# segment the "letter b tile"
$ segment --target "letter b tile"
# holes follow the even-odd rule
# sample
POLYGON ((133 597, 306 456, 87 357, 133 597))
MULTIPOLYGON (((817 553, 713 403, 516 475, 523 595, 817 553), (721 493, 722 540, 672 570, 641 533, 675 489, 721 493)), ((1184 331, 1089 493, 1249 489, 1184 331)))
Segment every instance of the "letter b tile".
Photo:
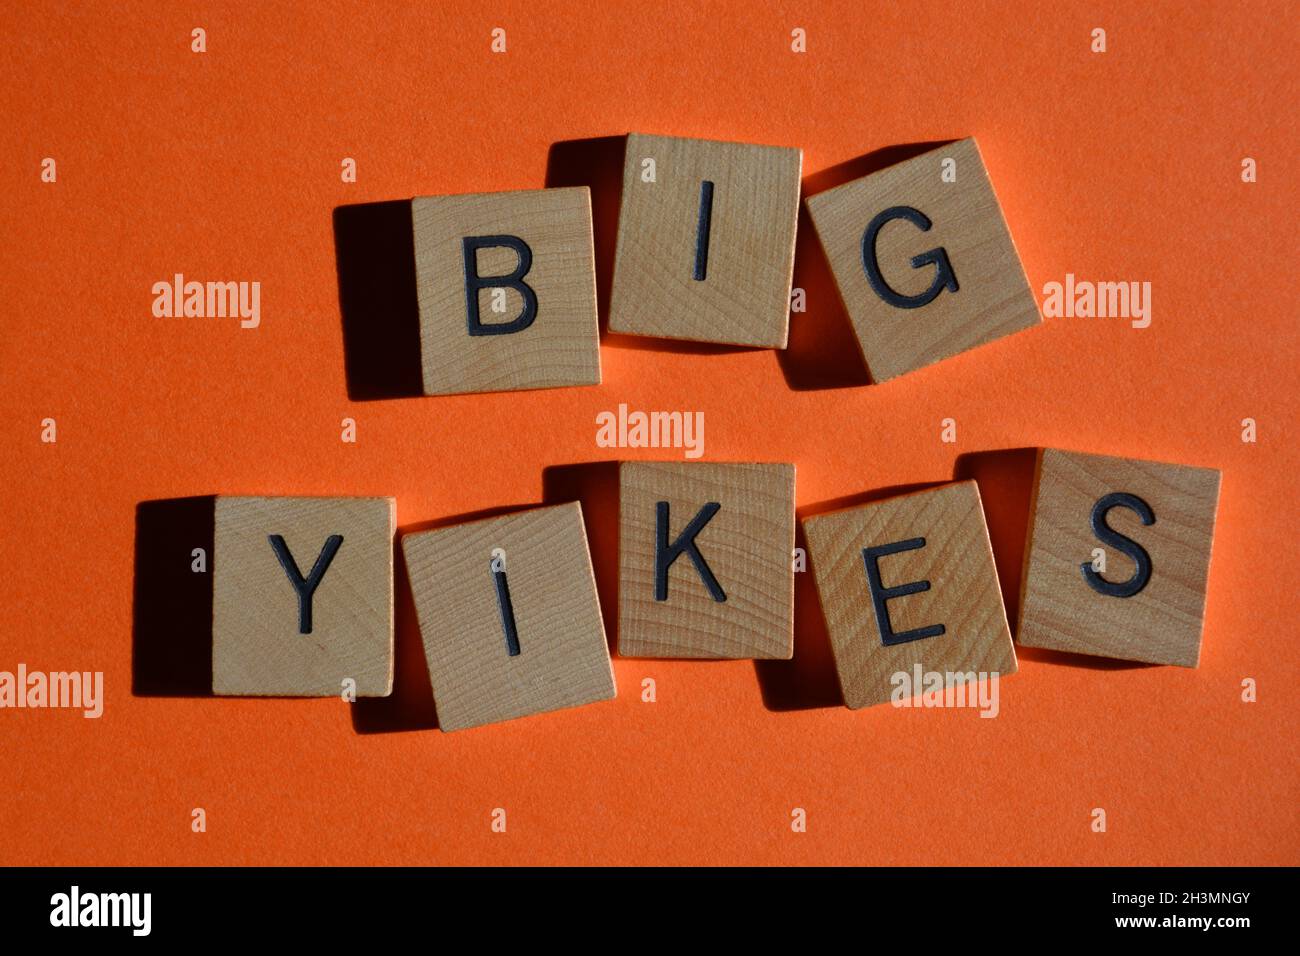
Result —
POLYGON ((502 391, 595 384, 601 381, 590 197, 587 187, 415 198, 412 208, 424 394, 502 391))
POLYGON ((789 464, 626 462, 620 465, 620 540, 619 655, 630 657, 669 658, 790 659, 793 649, 794 466, 789 464))
POLYGON ((974 139, 965 139, 808 198, 807 205, 874 382, 884 381, 1039 323, 1038 309, 974 139))
POLYGON ((1007 676, 1018 669, 978 490, 976 484, 968 480, 806 519, 805 524, 812 567, 846 705, 855 709, 891 700, 900 674, 915 688, 914 672, 962 675, 985 673, 1007 676))
POLYGON ((1199 661, 1207 582, 1220 482, 1218 470, 1045 449, 1039 455, 1033 510, 1027 541, 1017 641, 1024 645, 1127 660, 1195 667, 1199 661))
POLYGON ((357 697, 389 695, 393 671, 393 569, 394 501, 384 498, 217 497, 213 554, 213 692, 219 695, 336 696, 353 686, 357 697))
POLYGON ((579 503, 570 502, 403 536, 402 545, 409 572, 440 728, 447 732, 612 698, 616 687, 579 503))

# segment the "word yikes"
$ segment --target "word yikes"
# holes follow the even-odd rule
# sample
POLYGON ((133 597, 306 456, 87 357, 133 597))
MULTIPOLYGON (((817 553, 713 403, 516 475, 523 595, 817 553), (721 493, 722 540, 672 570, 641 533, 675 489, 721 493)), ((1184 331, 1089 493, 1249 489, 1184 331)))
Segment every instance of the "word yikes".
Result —
POLYGON ((704 453, 704 412, 629 411, 626 403, 620 403, 617 412, 603 411, 596 415, 596 446, 603 448, 684 448, 684 458, 698 460, 704 453))
POLYGON ((81 893, 78 886, 73 885, 68 893, 56 893, 51 898, 50 924, 54 927, 130 927, 136 937, 147 936, 151 933, 151 893, 81 893))
POLYGON ((1045 318, 1066 317, 1129 318, 1133 328, 1147 328, 1151 323, 1151 283, 1134 281, 1106 282, 1076 281, 1073 273, 1067 273, 1065 283, 1049 282, 1043 286, 1043 314, 1045 318))
POLYGON ((20 663, 16 674, 0 670, 0 708, 64 708, 83 709, 83 717, 94 719, 101 717, 103 712, 103 672, 28 672, 25 663, 20 663))
POLYGON ((995 672, 953 672, 923 671, 921 663, 915 663, 912 673, 902 671, 894 672, 890 682, 892 686, 891 705, 897 708, 919 707, 924 708, 979 708, 981 718, 996 718, 999 712, 999 674, 995 672))
POLYGON ((164 280, 154 283, 151 291, 155 297, 152 309, 154 317, 182 317, 214 318, 239 317, 241 328, 257 328, 260 324, 260 281, 232 281, 185 281, 183 275, 178 273, 170 283, 164 280))

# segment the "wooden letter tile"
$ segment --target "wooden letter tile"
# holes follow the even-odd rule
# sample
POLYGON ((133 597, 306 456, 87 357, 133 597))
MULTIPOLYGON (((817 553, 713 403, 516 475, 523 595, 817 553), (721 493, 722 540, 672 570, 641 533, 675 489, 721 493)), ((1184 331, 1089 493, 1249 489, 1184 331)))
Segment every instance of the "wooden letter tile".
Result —
POLYGON ((1038 308, 974 140, 968 138, 808 198, 807 204, 873 380, 883 381, 1040 323, 1038 308), (955 181, 944 182, 943 175, 945 160, 954 160, 955 181))
POLYGON ((1040 451, 1023 574, 1018 640, 1022 645, 1143 662, 1196 667, 1199 659, 1208 573, 1221 476, 1217 470, 1047 449, 1040 451))
POLYGON ((793 464, 623 462, 620 467, 620 539, 619 652, 622 657, 790 659, 793 652, 793 574, 795 471, 793 464))
POLYGON ((414 198, 412 202, 424 393, 429 395, 600 384, 599 334, 596 310, 594 259, 589 189, 581 187, 497 193, 414 198))
POLYGON ((342 696, 346 680, 353 680, 356 696, 388 696, 393 677, 393 573, 394 501, 389 498, 217 497, 213 554, 213 693, 220 695, 342 696))
POLYGON ((980 672, 1003 677, 1016 672, 1017 666, 977 485, 968 480, 806 519, 805 525, 814 575, 846 705, 855 709, 891 700, 897 673, 936 672, 945 674, 945 686, 958 683, 950 675, 964 675, 969 685, 980 672))
POLYGON ((786 347, 802 156, 800 149, 634 134, 628 136, 609 325, 610 331, 657 337, 776 348, 786 347))
POLYGON ((402 544, 408 568, 440 726, 445 732, 613 698, 616 687, 579 503, 570 502, 403 536, 402 544))

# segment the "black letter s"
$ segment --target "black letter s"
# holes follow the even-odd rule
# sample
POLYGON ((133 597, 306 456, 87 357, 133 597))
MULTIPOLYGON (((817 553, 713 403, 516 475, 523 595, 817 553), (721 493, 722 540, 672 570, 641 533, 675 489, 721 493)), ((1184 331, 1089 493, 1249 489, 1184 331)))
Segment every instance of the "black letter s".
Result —
POLYGON ((1089 586, 1098 593, 1109 596, 1125 598, 1134 596, 1146 586, 1150 579, 1152 571, 1152 563, 1148 552, 1136 542, 1110 528, 1106 522, 1106 517, 1110 510, 1116 507, 1125 507, 1136 513, 1145 527, 1154 524, 1155 516, 1147 503, 1133 494, 1114 492, 1101 497, 1093 507, 1091 515, 1091 527, 1098 540, 1128 556, 1137 565, 1133 574, 1126 582, 1114 583, 1106 580, 1093 570, 1090 562, 1081 563, 1081 571, 1089 586))

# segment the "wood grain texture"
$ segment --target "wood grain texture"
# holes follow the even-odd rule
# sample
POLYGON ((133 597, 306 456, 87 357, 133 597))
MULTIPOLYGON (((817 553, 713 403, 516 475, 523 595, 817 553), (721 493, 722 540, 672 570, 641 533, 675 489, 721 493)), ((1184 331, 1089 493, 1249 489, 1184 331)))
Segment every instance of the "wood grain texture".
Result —
POLYGON ((888 701, 893 691, 892 676, 901 670, 910 673, 918 663, 924 671, 959 674, 986 672, 1004 677, 1017 671, 1017 666, 977 484, 966 480, 804 520, 814 575, 846 706, 855 709, 888 701), (924 537, 923 547, 877 558, 883 588, 893 588, 924 580, 931 584, 927 591, 886 600, 889 622, 895 633, 937 625, 944 626, 944 634, 886 646, 876 617, 863 552, 865 548, 884 546, 924 537))
POLYGON ((220 695, 332 696, 343 694, 345 678, 354 680, 357 697, 388 696, 393 680, 393 549, 395 510, 392 498, 223 497, 216 498, 213 555, 213 693, 220 695), (311 633, 300 633, 299 596, 268 537, 281 535, 303 577, 309 576, 330 535, 341 535, 343 539, 311 597, 311 633))
POLYGON ((965 139, 808 198, 807 205, 873 380, 881 382, 1034 325, 1042 320, 974 139, 965 139), (877 256, 882 276, 891 288, 906 296, 918 296, 932 286, 937 268, 932 264, 913 268, 912 257, 944 247, 959 285, 957 293, 945 290, 924 306, 903 309, 885 302, 872 288, 863 265, 863 236, 874 216, 893 206, 910 206, 922 212, 933 224, 927 232, 901 219, 884 225, 878 236, 877 256), (956 182, 940 180, 944 158, 956 160, 956 182))
POLYGON ((404 536, 402 540, 441 730, 452 731, 612 698, 616 691, 580 505, 571 502, 404 536), (492 566, 494 555, 502 561, 517 630, 518 655, 510 656, 492 566))
POLYGON ((786 347, 802 159, 800 149, 634 134, 628 135, 609 324, 610 331, 647 336, 774 348, 786 347), (701 183, 713 182, 707 265, 704 280, 694 279, 701 203, 701 183), (655 182, 642 180, 643 160, 655 161, 655 182))
POLYGON ((1208 574, 1221 475, 1213 469, 1046 449, 1040 451, 1026 545, 1017 640, 1023 645, 1149 663, 1196 667, 1199 662, 1208 574), (1106 525, 1140 545, 1150 556, 1151 572, 1146 586, 1129 598, 1101 594, 1086 582, 1080 565, 1093 560, 1093 549, 1102 548, 1107 559, 1103 579, 1118 583, 1133 577, 1136 563, 1119 549, 1105 547, 1092 531, 1091 517, 1096 501, 1113 492, 1132 494, 1149 505, 1155 522, 1145 527, 1138 514, 1124 507, 1113 508, 1106 516, 1106 525))
MULTIPOLYGON (((412 207, 424 393, 432 395, 597 384, 601 381, 590 197, 588 187, 415 198, 412 207), (529 327, 514 333, 472 336, 468 332, 463 238, 502 235, 521 238, 532 252, 532 265, 522 280, 536 292, 537 316, 529 327)), ((479 289, 479 313, 484 324, 507 324, 522 315, 524 299, 518 290, 504 285, 505 312, 493 312, 492 288, 479 289)), ((513 249, 495 248, 476 252, 478 276, 509 276, 520 262, 513 249)))
POLYGON ((624 462, 620 466, 620 533, 619 654, 631 658, 790 659, 793 653, 793 575, 795 468, 793 464, 624 462), (688 553, 679 555, 667 571, 667 600, 656 600, 657 502, 669 502, 668 541, 671 545, 706 504, 714 501, 721 506, 693 539, 725 595, 725 601, 715 601, 688 553))

